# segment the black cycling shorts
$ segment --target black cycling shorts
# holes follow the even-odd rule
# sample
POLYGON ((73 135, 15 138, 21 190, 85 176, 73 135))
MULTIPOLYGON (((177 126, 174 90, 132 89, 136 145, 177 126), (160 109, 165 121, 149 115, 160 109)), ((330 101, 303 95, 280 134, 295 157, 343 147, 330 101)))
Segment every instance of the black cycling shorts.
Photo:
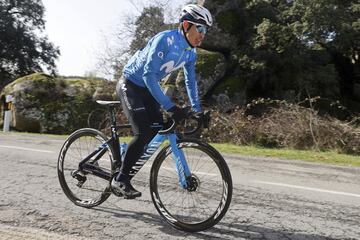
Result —
MULTIPOLYGON (((129 121, 132 126, 133 131, 134 135, 148 135, 150 130, 151 126, 162 125, 163 121, 160 104, 157 102, 148 89, 137 85, 130 81, 122 77, 118 82, 116 88, 118 94, 121 100, 122 104, 123 110, 129 121)), ((154 130, 152 128, 152 133, 154 130)))

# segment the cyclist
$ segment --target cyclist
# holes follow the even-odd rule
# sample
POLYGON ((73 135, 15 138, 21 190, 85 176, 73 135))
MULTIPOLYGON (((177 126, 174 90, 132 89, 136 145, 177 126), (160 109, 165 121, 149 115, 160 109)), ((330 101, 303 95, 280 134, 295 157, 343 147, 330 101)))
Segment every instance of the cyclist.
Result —
POLYGON ((116 90, 122 102, 123 110, 132 126, 134 137, 129 144, 119 174, 112 180, 111 185, 112 189, 126 198, 135 198, 141 196, 141 192, 134 189, 130 182, 133 176, 143 164, 141 161, 137 162, 144 152, 145 147, 157 133, 162 122, 162 116, 160 109, 162 108, 170 114, 175 121, 180 121, 187 116, 186 110, 175 105, 163 92, 160 86, 159 81, 171 72, 183 67, 184 71, 186 88, 193 112, 201 113, 201 108, 198 94, 195 70, 196 54, 196 47, 200 45, 204 38, 208 27, 212 26, 212 17, 210 13, 206 8, 194 4, 187 5, 181 10, 178 29, 163 31, 151 38, 145 47, 134 54, 124 68, 123 73, 117 84, 116 90))

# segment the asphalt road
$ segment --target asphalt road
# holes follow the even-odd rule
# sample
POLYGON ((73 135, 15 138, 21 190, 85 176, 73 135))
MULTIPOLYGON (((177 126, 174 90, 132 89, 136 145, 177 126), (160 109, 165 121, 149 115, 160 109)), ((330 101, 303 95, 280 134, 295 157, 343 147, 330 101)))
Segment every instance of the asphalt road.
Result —
MULTIPOLYGON (((229 155, 224 156, 233 174, 234 190, 232 203, 229 210, 221 222, 211 229, 203 232, 190 234, 173 229, 161 219, 151 201, 148 186, 138 186, 139 190, 143 192, 143 196, 135 200, 125 200, 112 196, 100 206, 92 209, 87 209, 75 206, 64 195, 58 182, 56 169, 58 153, 66 137, 10 133, 6 134, 0 132, 0 239, 151 239, 354 239, 360 239, 360 168, 323 165, 302 162, 229 155)), ((138 178, 147 179, 151 160, 139 173, 138 178)))

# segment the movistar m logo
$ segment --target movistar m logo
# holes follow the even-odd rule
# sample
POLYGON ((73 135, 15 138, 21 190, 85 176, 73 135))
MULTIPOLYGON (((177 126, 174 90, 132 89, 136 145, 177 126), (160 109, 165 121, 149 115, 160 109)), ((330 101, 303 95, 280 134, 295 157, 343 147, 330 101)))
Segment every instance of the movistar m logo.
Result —
POLYGON ((160 71, 163 71, 161 70, 165 69, 165 73, 167 74, 180 68, 184 66, 185 65, 185 61, 184 61, 177 66, 175 68, 175 62, 172 60, 164 64, 160 67, 160 71))
POLYGON ((168 46, 172 45, 174 41, 174 36, 169 37, 167 38, 167 42, 168 46))

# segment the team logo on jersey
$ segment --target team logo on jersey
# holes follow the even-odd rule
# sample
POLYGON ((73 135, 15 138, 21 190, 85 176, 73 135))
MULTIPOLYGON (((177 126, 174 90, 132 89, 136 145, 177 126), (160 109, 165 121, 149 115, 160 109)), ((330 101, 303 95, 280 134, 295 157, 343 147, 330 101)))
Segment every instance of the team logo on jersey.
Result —
POLYGON ((123 93, 124 99, 126 105, 129 110, 132 110, 132 107, 130 103, 129 102, 127 94, 127 89, 126 85, 123 80, 124 79, 121 79, 121 83, 120 87, 123 93))
POLYGON ((169 37, 167 38, 167 42, 168 46, 172 45, 174 41, 174 36, 169 37))
POLYGON ((160 71, 163 71, 161 70, 165 69, 165 73, 167 74, 180 68, 184 66, 185 65, 185 61, 184 61, 177 66, 175 68, 175 62, 172 60, 164 64, 160 67, 160 71))
POLYGON ((160 51, 159 53, 158 51, 158 57, 162 59, 163 60, 164 53, 160 51))

